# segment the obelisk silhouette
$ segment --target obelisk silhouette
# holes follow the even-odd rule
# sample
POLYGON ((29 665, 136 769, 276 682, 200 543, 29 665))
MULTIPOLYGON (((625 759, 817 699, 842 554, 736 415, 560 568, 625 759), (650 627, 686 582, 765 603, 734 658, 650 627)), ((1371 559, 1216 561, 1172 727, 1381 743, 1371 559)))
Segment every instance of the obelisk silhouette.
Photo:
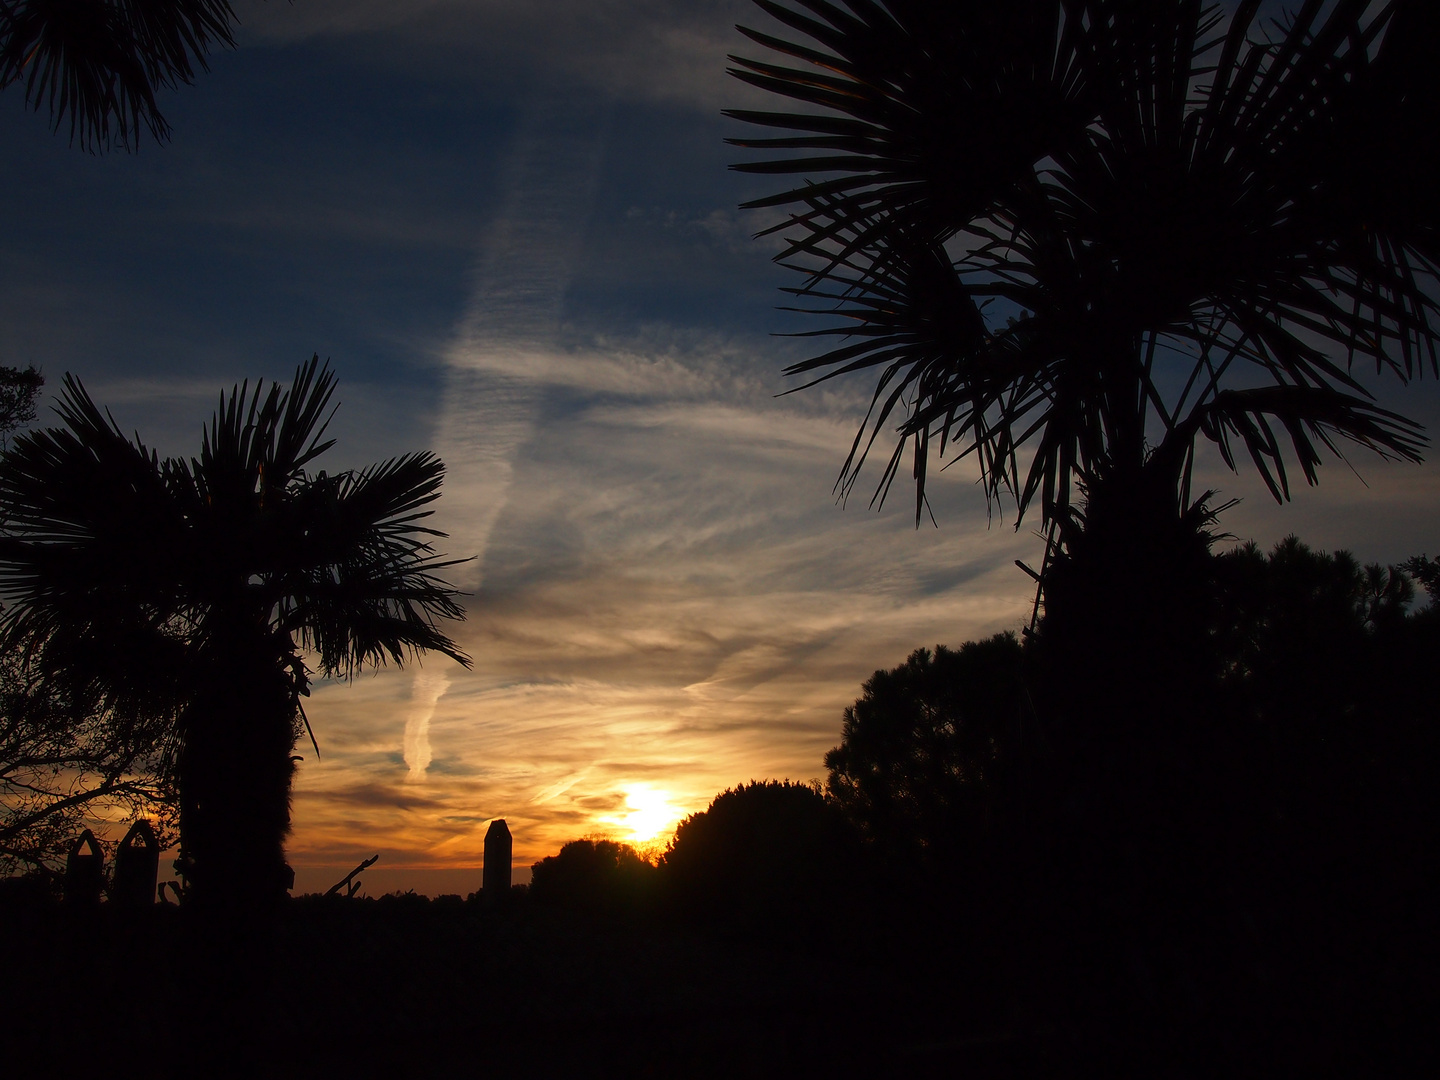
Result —
POLYGON ((482 877, 482 902, 489 907, 494 907, 508 898, 511 886, 512 838, 504 819, 495 819, 490 825, 485 838, 482 877))

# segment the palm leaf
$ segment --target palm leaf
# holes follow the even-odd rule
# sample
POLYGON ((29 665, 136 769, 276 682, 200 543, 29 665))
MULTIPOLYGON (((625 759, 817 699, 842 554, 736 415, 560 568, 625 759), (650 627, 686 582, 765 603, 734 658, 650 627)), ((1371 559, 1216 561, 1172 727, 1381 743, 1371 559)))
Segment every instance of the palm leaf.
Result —
POLYGON ((1408 380, 1437 367, 1436 202, 1411 181, 1402 155, 1434 159, 1440 113, 1437 15, 1409 0, 1306 2, 1278 33, 1258 37, 1258 4, 1246 0, 1228 20, 1195 0, 937 5, 760 1, 760 7, 811 44, 747 30, 747 38, 792 63, 736 59, 735 75, 805 108, 730 113, 775 135, 731 141, 769 155, 736 168, 808 181, 746 205, 791 207, 780 261, 805 277, 793 309, 834 318, 809 336, 840 336, 842 343, 786 370, 814 382, 871 369, 878 373, 872 403, 840 475, 842 494, 886 430, 896 439, 876 500, 897 475, 900 450, 914 441, 918 520, 932 439, 956 456, 978 455, 992 498, 1008 489, 1022 513, 1037 498, 1047 523, 1066 518, 1075 483, 1094 483, 1105 465, 1161 454, 1181 483, 1197 437, 1213 439, 1230 462, 1229 438, 1240 437, 1277 498, 1287 496, 1282 459, 1293 453, 1308 478, 1333 433, 1406 458, 1419 451, 1419 433, 1360 405, 1356 358, 1408 380), (999 300, 1020 319, 1006 330, 983 313, 999 300), (1257 380, 1274 386, 1240 398, 1218 396, 1257 380), (1027 449, 1033 458, 1022 484, 1015 463, 1027 449), (1162 427, 1158 448, 1146 426, 1152 411, 1162 427), (1376 150, 1369 162, 1354 155, 1355 141, 1376 150))
POLYGON ((194 79, 196 66, 206 68, 206 54, 215 46, 233 47, 234 11, 226 0, 6 0, 0 3, 0 87, 23 82, 26 102, 37 111, 47 106, 56 130, 68 120, 71 140, 90 150, 135 145, 143 127, 159 142, 168 138, 170 128, 159 110, 156 92, 194 79))

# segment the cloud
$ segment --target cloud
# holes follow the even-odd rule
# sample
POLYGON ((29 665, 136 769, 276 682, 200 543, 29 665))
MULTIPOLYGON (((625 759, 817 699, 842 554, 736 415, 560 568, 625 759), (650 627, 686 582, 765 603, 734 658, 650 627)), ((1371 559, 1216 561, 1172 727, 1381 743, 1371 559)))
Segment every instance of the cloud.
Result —
POLYGON ((325 798, 328 802, 368 809, 380 808, 401 810, 432 809, 442 807, 445 803, 415 793, 410 790, 371 782, 332 788, 325 792, 325 798))
POLYGON ((433 758, 429 737, 429 725, 437 704, 450 684, 449 676, 442 671, 422 668, 414 674, 411 710, 406 722, 403 744, 403 757, 409 769, 408 781, 422 782, 433 758))
MULTIPOLYGON (((1034 594, 1012 559, 1036 562, 1041 545, 1028 531, 987 525, 981 501, 963 472, 942 474, 933 494, 944 528, 914 530, 904 505, 881 514, 835 507, 829 487, 853 421, 838 398, 832 414, 814 402, 752 394, 746 378, 714 378, 714 360, 727 343, 709 338, 687 350, 670 341, 650 362, 671 372, 664 380, 641 380, 653 393, 605 391, 552 427, 546 424, 546 397, 593 384, 570 365, 642 363, 648 345, 640 339, 597 346, 594 354, 554 350, 534 366, 535 434, 515 448, 510 493, 489 534, 484 579, 457 634, 476 660, 474 672, 456 671, 429 729, 435 753, 468 766, 465 776, 429 776, 426 791, 446 808, 370 815, 368 827, 409 841, 416 861, 479 858, 484 829, 465 827, 463 817, 507 816, 520 862, 551 854, 570 838, 619 829, 616 795, 637 780, 665 789, 679 814, 701 810, 719 790, 750 779, 822 777, 821 758, 839 738, 840 713, 873 670, 897 664, 918 645, 955 644, 1021 625, 1034 594)), ((1342 468, 1329 469, 1319 490, 1299 489, 1294 506, 1275 508, 1251 480, 1208 469, 1203 480, 1248 497, 1221 524, 1269 544, 1292 529, 1319 547, 1354 547, 1363 557, 1394 561, 1416 552, 1440 494, 1436 469, 1361 463, 1369 488, 1342 468), (1388 552, 1376 547, 1375 521, 1409 521, 1388 552)), ((335 686, 311 708, 324 741, 332 713, 354 727, 353 764, 333 759, 337 771, 400 770, 371 756, 363 718, 396 708, 375 691, 368 705, 335 686)), ((346 835, 307 804, 296 838, 323 846, 346 835)))
POLYGON ((577 783, 585 778, 589 771, 587 768, 541 789, 531 800, 532 805, 542 805, 565 793, 577 783))
POLYGON ((761 250, 770 256, 780 253, 787 246, 781 233, 768 232, 771 228, 790 220, 786 212, 776 208, 741 210, 716 207, 701 213, 687 213, 673 207, 629 206, 624 214, 624 222, 630 225, 640 224, 689 239, 702 239, 719 246, 732 255, 752 255, 761 250))

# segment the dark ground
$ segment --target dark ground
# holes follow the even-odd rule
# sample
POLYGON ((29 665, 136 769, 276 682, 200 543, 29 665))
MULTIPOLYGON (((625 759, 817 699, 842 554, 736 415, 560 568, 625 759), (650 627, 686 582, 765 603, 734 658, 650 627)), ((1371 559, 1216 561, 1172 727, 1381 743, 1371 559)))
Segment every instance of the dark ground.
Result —
POLYGON ((1005 1074, 1029 1057, 1013 1037, 1015 1008, 999 974, 965 959, 960 941, 919 943, 903 929, 877 931, 839 955, 820 940, 785 946, 750 932, 695 933, 665 919, 517 909, 503 914, 481 913, 471 905, 394 897, 383 901, 299 901, 266 927, 226 928, 168 907, 121 919, 118 912, 52 909, 6 919, 5 1055, 49 1074, 392 1076, 480 1075, 492 1070, 534 1075, 677 1076, 813 1074, 939 1076, 1005 1074))
POLYGON ((1356 938, 1340 932, 1341 951, 1311 931, 1258 962, 1180 1032, 1040 1023, 1022 1007, 1013 949, 960 927, 977 924, 938 896, 875 914, 873 909, 807 924, 696 927, 662 911, 585 912, 517 902, 498 914, 460 900, 402 896, 371 900, 302 898, 265 923, 240 926, 167 906, 132 915, 106 907, 87 912, 49 906, 4 912, 0 1029, 8 1075, 420 1077, 499 1074, 546 1076, 1047 1076, 1420 1075, 1433 1050, 1436 993, 1428 959, 1398 952, 1386 934, 1371 937, 1380 954, 1349 956, 1356 938))

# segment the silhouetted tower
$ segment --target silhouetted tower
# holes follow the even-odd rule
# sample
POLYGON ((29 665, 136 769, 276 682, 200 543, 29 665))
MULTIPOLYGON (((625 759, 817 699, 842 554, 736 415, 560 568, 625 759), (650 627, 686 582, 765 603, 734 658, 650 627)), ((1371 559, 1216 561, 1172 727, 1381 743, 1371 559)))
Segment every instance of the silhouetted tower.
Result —
POLYGON ((104 887, 104 854, 92 832, 87 828, 73 843, 69 850, 63 882, 65 903, 80 906, 98 906, 104 887))
POLYGON ((114 878, 111 897, 112 901, 127 907, 143 908, 154 903, 156 898, 160 847, 155 832, 148 821, 141 819, 136 821, 116 850, 114 878))
POLYGON ((495 819, 490 825, 485 838, 482 878, 482 900, 488 906, 494 906, 508 897, 511 885, 512 838, 504 819, 495 819))

